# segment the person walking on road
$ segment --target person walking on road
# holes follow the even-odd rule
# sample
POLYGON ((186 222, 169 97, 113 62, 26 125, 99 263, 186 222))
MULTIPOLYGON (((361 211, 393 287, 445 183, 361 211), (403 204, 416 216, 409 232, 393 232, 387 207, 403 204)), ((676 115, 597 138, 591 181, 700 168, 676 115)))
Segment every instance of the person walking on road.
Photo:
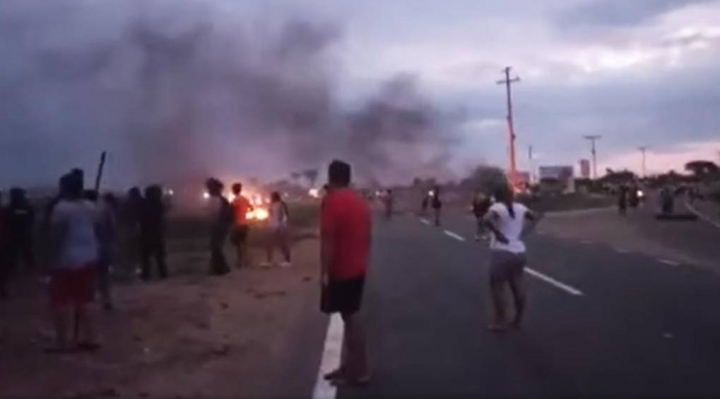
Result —
POLYGON ((431 198, 434 215, 434 220, 435 226, 439 227, 441 224, 441 218, 442 202, 440 198, 440 187, 436 186, 433 191, 432 200, 431 198))
POLYGON ((289 236, 288 223, 289 213, 287 205, 282 199, 278 192, 271 193, 271 203, 269 213, 269 232, 267 252, 267 266, 271 265, 273 261, 273 253, 275 248, 279 248, 283 256, 283 262, 279 265, 282 267, 291 267, 291 257, 289 243, 289 236))
POLYGON ((629 190, 627 186, 623 184, 619 188, 618 206, 619 214, 622 216, 627 216, 627 212, 629 197, 629 190))
POLYGON ((163 196, 162 187, 155 185, 145 188, 145 198, 142 204, 140 223, 141 261, 141 278, 144 280, 149 280, 151 276, 151 260, 154 259, 157 265, 159 277, 163 279, 167 277, 165 234, 165 216, 166 210, 163 201, 163 196))
POLYGON ((393 214, 394 200, 393 193, 392 189, 387 189, 384 196, 385 216, 387 220, 391 220, 393 214))
POLYGON ((322 285, 321 308, 324 313, 340 313, 344 322, 345 330, 340 368, 324 376, 335 385, 361 385, 367 383, 370 378, 364 329, 359 315, 370 255, 371 235, 371 209, 361 194, 349 187, 351 179, 351 168, 349 164, 336 160, 331 163, 328 169, 329 190, 321 206, 321 279, 322 285))
POLYGON ((487 228, 491 231, 489 279, 493 313, 488 329, 495 332, 504 331, 509 327, 520 329, 526 305, 526 294, 523 275, 527 258, 523 235, 526 230, 526 222, 530 222, 534 226, 539 219, 538 215, 520 203, 514 201, 514 196, 511 186, 500 188, 495 195, 496 203, 490 207, 485 218, 487 228), (510 287, 514 301, 515 311, 514 317, 510 323, 506 324, 506 310, 504 300, 504 293, 506 285, 510 287))
POLYGON ((236 249, 237 259, 236 268, 241 268, 246 255, 246 246, 250 228, 247 214, 253 211, 254 209, 251 203, 246 197, 242 195, 242 183, 236 183, 232 185, 232 192, 234 196, 232 203, 232 207, 234 214, 234 225, 231 234, 231 240, 236 249))

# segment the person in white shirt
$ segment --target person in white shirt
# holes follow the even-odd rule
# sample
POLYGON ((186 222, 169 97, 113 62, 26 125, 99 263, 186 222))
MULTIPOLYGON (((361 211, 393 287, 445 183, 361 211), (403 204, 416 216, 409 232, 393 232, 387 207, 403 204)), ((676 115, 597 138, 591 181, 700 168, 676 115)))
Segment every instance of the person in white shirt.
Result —
POLYGON ((539 215, 532 211, 522 204, 514 201, 514 195, 511 187, 507 186, 498 190, 495 195, 496 202, 489 209, 485 219, 485 224, 492 234, 490 245, 490 265, 489 272, 490 288, 493 305, 492 321, 487 328, 492 331, 505 331, 508 327, 520 329, 526 303, 526 295, 523 278, 525 264, 527 260, 525 243, 523 241, 523 236, 529 223, 533 227, 540 219, 539 215), (515 314, 513 320, 507 325, 503 291, 508 284, 513 296, 515 308, 515 314))
POLYGON ((52 257, 48 272, 48 286, 56 333, 56 346, 47 349, 52 352, 64 352, 76 349, 93 350, 99 348, 96 338, 90 310, 87 305, 94 300, 95 290, 95 282, 100 252, 98 232, 100 220, 98 210, 95 204, 83 198, 82 181, 72 175, 67 175, 63 178, 61 198, 52 211, 50 218, 51 239, 53 244, 52 257), (67 331, 68 323, 73 311, 75 324, 75 347, 71 347, 68 343, 67 331))
POLYGON ((269 237, 267 251, 267 260, 266 265, 271 265, 273 260, 273 253, 275 248, 279 247, 283 255, 284 261, 279 265, 282 267, 290 267, 291 263, 289 243, 288 220, 289 215, 288 208, 278 192, 271 193, 271 203, 269 213, 269 237))

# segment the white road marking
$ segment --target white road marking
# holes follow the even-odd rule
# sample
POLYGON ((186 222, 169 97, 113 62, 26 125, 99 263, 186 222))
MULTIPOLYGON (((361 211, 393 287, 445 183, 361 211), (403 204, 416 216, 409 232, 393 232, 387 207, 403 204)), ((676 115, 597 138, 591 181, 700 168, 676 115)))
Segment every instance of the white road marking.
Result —
POLYGON ((674 266, 681 266, 681 263, 676 261, 665 259, 658 259, 659 262, 667 265, 674 266))
POLYGON ((344 330, 343 332, 342 320, 339 314, 336 313, 331 315, 328 325, 322 357, 312 398, 315 399, 334 399, 336 396, 337 388, 324 379, 324 375, 337 369, 340 363, 344 330))
POLYGON ((692 206, 690 203, 686 202, 685 204, 688 209, 689 210, 700 218, 717 228, 720 228, 720 223, 716 222, 706 215, 702 213, 692 206))
POLYGON ((422 218, 419 220, 424 224, 429 225, 430 223, 430 221, 426 219, 422 218))
POLYGON ((446 235, 455 239, 462 242, 466 241, 467 240, 463 237, 453 232, 448 230, 444 230, 444 232, 446 235))
POLYGON ((541 280, 554 286, 572 295, 577 296, 583 296, 584 294, 579 290, 575 288, 563 283, 556 280, 533 269, 525 267, 525 271, 526 273, 541 280))

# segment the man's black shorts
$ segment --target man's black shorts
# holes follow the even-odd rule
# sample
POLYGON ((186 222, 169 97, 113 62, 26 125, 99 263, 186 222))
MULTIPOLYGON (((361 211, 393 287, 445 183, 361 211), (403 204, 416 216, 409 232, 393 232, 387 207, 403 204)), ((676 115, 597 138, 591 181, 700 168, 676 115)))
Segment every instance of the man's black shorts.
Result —
POLYGON ((245 244, 248 236, 249 230, 249 226, 245 225, 235 225, 232 230, 230 237, 230 241, 235 245, 240 245, 245 244))
POLYGON ((365 282, 365 276, 347 280, 330 280, 327 286, 324 286, 321 295, 321 310, 325 313, 332 313, 339 312, 346 315, 350 315, 356 313, 360 310, 365 282))

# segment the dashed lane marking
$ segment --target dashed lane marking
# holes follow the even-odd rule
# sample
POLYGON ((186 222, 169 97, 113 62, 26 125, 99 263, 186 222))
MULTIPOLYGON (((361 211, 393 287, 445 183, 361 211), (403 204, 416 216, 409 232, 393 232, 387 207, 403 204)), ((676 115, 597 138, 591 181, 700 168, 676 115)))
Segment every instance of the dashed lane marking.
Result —
POLYGON ((463 242, 467 240, 463 237, 453 232, 448 230, 444 230, 444 234, 445 234, 450 237, 462 242, 463 242))
POLYGON ((571 295, 576 296, 583 296, 584 294, 579 290, 573 287, 554 279, 535 270, 530 268, 525 268, 526 273, 555 287, 566 292, 571 295))

